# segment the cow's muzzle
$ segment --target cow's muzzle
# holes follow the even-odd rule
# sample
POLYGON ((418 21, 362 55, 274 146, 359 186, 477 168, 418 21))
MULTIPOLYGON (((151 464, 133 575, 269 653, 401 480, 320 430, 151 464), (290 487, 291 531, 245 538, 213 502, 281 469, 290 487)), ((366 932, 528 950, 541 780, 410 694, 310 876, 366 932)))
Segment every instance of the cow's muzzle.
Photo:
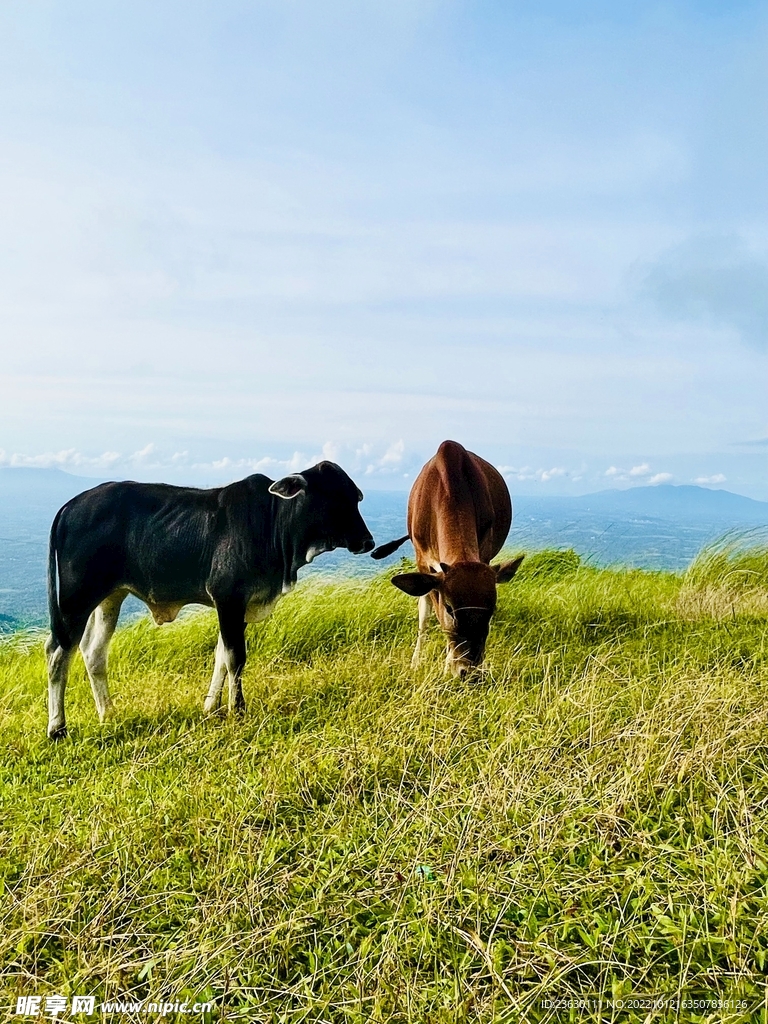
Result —
POLYGON ((369 537, 361 541, 355 546, 350 545, 348 549, 353 554, 361 554, 370 552, 375 547, 375 543, 372 537, 369 537))

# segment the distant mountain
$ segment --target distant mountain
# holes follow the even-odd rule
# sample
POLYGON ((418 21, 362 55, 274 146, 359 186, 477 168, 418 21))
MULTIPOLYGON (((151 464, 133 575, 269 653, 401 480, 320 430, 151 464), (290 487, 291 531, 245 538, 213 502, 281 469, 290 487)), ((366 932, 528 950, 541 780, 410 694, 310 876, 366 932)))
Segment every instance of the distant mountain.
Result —
POLYGON ((733 519, 738 523, 768 523, 768 502, 760 502, 734 494, 729 490, 719 490, 687 484, 661 483, 652 487, 630 487, 626 490, 600 490, 595 494, 565 500, 573 503, 588 511, 604 511, 610 509, 674 519, 686 518, 733 519))
POLYGON ((41 486, 51 486, 63 480, 81 480, 86 479, 65 472, 58 468, 20 467, 12 466, 0 467, 0 482, 4 485, 41 486))
POLYGON ((100 483, 98 479, 73 475, 58 469, 23 467, 2 467, 0 471, 0 501, 3 497, 12 498, 17 497, 25 499, 32 498, 36 499, 51 497, 55 499, 62 495, 62 501, 100 483))
POLYGON ((515 517, 508 544, 513 548, 573 547, 583 556, 600 564, 614 563, 652 568, 684 569, 701 549, 732 531, 747 531, 768 526, 768 504, 726 491, 693 486, 658 485, 637 487, 624 490, 608 490, 577 497, 518 497, 514 499, 515 517))

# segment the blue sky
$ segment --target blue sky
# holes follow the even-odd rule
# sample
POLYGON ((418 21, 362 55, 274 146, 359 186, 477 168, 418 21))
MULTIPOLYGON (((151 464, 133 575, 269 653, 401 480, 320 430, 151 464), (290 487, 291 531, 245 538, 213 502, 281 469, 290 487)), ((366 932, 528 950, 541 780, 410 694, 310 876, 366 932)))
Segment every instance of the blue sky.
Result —
POLYGON ((503 467, 514 493, 573 493, 646 482, 704 482, 768 499, 768 288, 765 3, 389 2, 47 3, 25 0, 0 7, 0 464, 55 465, 84 474, 215 482, 259 470, 275 476, 330 454, 369 487, 405 487, 441 440, 451 436, 503 467))

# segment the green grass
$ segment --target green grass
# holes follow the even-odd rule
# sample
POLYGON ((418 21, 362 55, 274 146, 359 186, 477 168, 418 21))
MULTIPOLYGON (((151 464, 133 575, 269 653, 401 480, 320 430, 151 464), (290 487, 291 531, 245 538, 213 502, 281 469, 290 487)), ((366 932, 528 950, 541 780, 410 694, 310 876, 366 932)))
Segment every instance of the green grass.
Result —
POLYGON ((19 636, 0 645, 2 753, 0 784, 0 1005, 10 1007, 17 994, 95 994, 98 999, 213 999, 213 1019, 286 1022, 631 1021, 765 1021, 768 956, 768 707, 767 552, 703 554, 687 575, 593 569, 568 552, 533 555, 502 595, 489 644, 487 675, 477 683, 442 676, 442 642, 435 628, 424 667, 408 668, 416 631, 416 605, 381 578, 369 584, 304 585, 250 634, 244 721, 202 714, 217 632, 211 614, 194 615, 159 630, 143 621, 117 631, 109 670, 117 714, 100 727, 82 665, 77 659, 68 691, 69 740, 51 745, 45 738, 45 675, 40 636, 19 636), (639 994, 733 1000, 726 1009, 549 1009, 541 999, 630 997, 639 994), (734 558, 750 572, 748 585, 735 586, 734 558))

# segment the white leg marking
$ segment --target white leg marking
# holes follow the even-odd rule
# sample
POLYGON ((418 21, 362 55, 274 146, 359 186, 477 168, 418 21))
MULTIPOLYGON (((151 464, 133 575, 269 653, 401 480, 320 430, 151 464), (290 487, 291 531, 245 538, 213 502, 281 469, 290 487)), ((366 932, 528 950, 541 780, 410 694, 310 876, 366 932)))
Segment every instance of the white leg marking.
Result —
POLYGON ((90 616, 82 639, 80 643, 80 648, 88 674, 100 722, 104 722, 113 706, 108 687, 107 676, 108 648, 116 627, 122 603, 127 595, 126 591, 117 591, 101 603, 90 616))
POLYGON ((64 705, 64 696, 69 666, 73 651, 67 651, 53 643, 53 638, 49 637, 46 646, 46 653, 49 685, 48 690, 49 695, 48 704, 49 715, 48 736, 52 739, 64 735, 66 731, 64 705))
POLYGON ((426 631, 428 620, 433 609, 430 596, 427 594, 418 598, 418 631, 417 640, 411 663, 412 668, 418 667, 421 659, 421 649, 423 636, 426 631))
POLYGON ((226 653, 221 634, 219 634, 215 654, 215 661, 213 674, 208 693, 204 703, 204 712, 209 713, 215 711, 219 705, 224 680, 227 673, 226 653))
POLYGON ((229 683, 229 713, 231 714, 240 708, 242 701, 242 686, 241 679, 236 670, 236 660, 234 652, 225 648, 225 660, 229 683))

